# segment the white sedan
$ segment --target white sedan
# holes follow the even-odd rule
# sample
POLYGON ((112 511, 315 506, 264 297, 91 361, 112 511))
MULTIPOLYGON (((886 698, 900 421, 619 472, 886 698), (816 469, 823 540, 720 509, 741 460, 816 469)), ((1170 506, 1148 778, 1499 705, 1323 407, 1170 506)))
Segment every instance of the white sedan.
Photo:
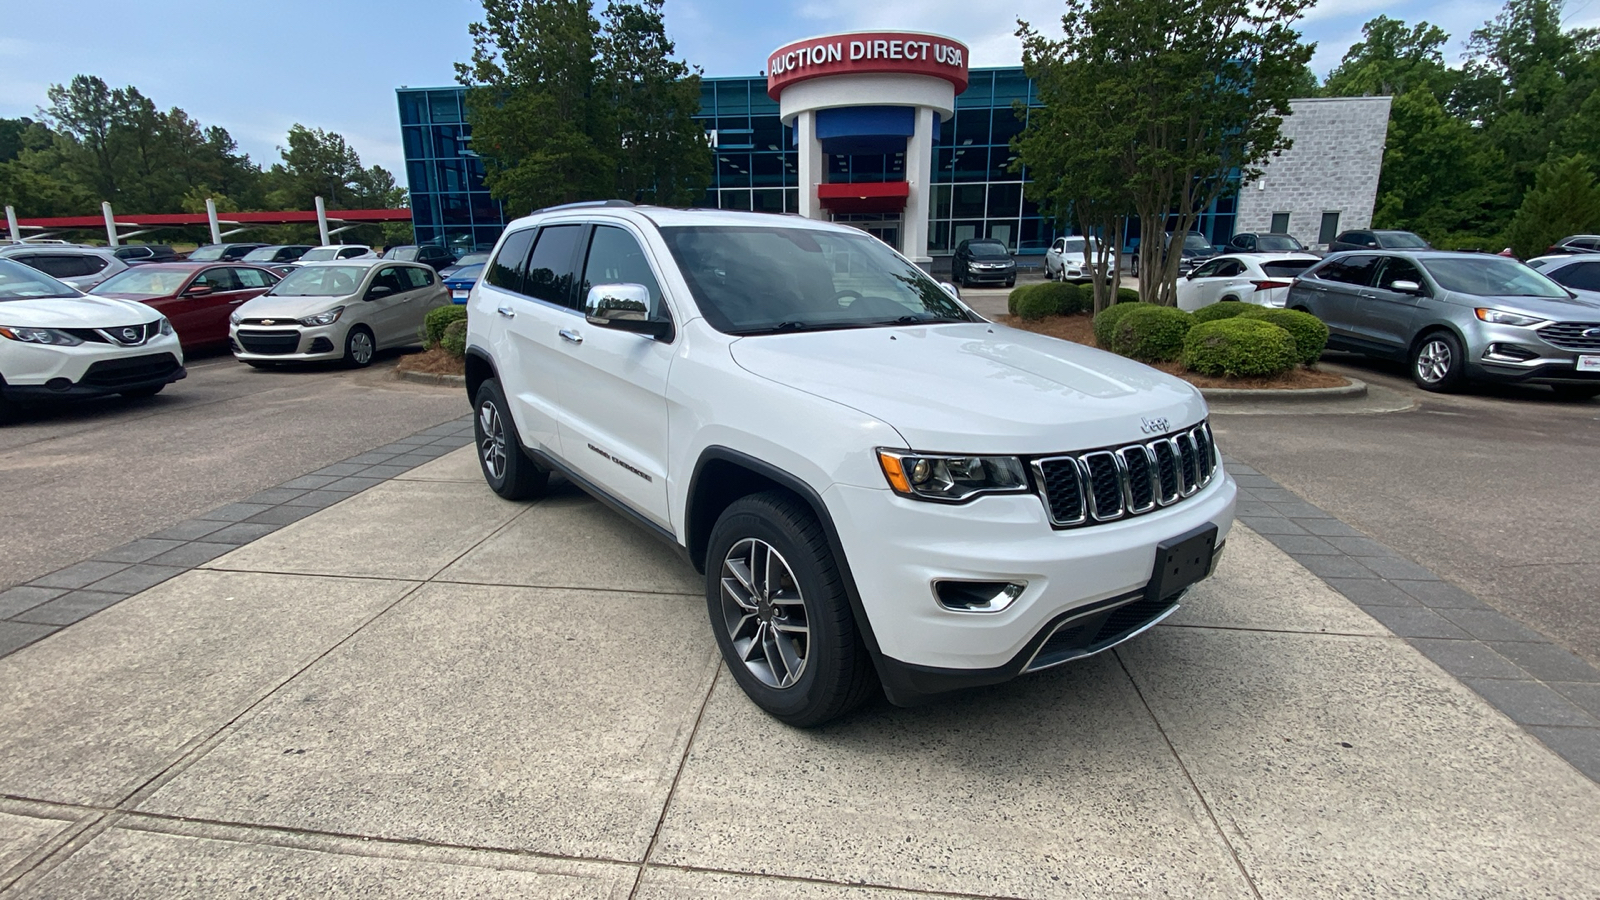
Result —
POLYGON ((1090 257, 1098 256, 1099 249, 1095 238, 1079 236, 1057 237, 1046 252, 1044 264, 1045 274, 1049 281, 1087 282, 1093 280, 1092 269, 1085 261, 1086 248, 1090 257))
POLYGON ((1305 270, 1321 261, 1318 256, 1302 253, 1238 253, 1216 257, 1195 268, 1177 283, 1177 304, 1180 309, 1191 312, 1221 301, 1239 301, 1263 306, 1284 307, 1292 281, 1305 270))
POLYGON ((139 302, 108 297, 93 297, 21 263, 0 259, 0 413, 11 403, 48 403, 118 394, 131 397, 153 396, 169 383, 185 378, 182 349, 170 323, 159 312, 139 302))

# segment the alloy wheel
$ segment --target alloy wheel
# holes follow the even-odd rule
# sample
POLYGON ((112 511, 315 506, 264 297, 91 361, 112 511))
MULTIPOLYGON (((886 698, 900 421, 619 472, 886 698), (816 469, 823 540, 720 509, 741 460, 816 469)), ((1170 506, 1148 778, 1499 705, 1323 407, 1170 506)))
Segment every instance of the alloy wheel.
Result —
POLYGON ((485 469, 492 478, 497 480, 503 478, 506 472, 507 459, 505 430, 498 410, 493 402, 484 402, 480 407, 478 414, 481 435, 480 456, 485 469))
POLYGON ((359 365, 367 365, 373 357, 374 349, 372 337, 364 331, 356 331, 350 338, 350 351, 352 359, 359 365))
POLYGON ((783 556, 771 545, 753 537, 737 541, 725 555, 720 579, 723 619, 736 654, 755 677, 771 688, 784 689, 793 686, 804 673, 810 649, 809 628, 803 596, 794 575, 783 556))
POLYGON ((1418 352, 1415 365, 1419 378, 1430 384, 1437 384, 1447 377, 1453 364, 1451 348, 1443 340, 1436 338, 1428 341, 1418 352))

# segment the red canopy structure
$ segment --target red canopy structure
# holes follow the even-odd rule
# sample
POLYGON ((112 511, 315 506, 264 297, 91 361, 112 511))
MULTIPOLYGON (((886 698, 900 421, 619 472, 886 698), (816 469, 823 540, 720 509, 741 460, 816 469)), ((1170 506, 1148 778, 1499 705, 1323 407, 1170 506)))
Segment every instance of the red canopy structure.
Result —
MULTIPOLYGON (((315 210, 239 212, 220 213, 219 220, 228 224, 254 225, 313 224, 319 220, 315 210)), ((127 215, 119 213, 114 216, 116 225, 148 229, 152 228, 186 226, 205 226, 210 223, 206 213, 148 214, 127 215)), ((366 210, 328 210, 327 220, 361 224, 410 221, 412 214, 410 209, 370 209, 366 210)), ((43 218, 17 218, 18 225, 25 227, 51 229, 103 228, 106 224, 102 215, 43 218)))
POLYGON ((824 183, 817 186, 818 198, 822 206, 837 213, 882 213, 901 212, 905 208, 909 194, 909 184, 903 181, 864 183, 824 183))

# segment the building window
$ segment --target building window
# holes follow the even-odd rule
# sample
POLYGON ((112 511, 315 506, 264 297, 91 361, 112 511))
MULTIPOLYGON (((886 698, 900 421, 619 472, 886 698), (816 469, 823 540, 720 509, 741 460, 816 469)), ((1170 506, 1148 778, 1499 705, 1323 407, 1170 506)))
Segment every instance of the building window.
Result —
POLYGON ((1285 234, 1289 232, 1290 222, 1290 213, 1286 212, 1277 212, 1272 215, 1270 233, 1285 234))
POLYGON ((1318 242, 1325 245, 1331 243, 1339 233, 1339 223, 1340 213, 1336 211, 1322 213, 1318 242))

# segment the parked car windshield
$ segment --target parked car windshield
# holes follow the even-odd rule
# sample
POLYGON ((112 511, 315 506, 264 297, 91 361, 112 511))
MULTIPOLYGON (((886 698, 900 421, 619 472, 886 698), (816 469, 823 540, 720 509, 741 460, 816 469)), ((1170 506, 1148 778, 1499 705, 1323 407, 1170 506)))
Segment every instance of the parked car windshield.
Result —
POLYGON ((746 335, 928 323, 972 321, 962 306, 918 268, 902 259, 877 239, 866 235, 781 227, 682 227, 662 228, 662 233, 700 308, 712 326, 725 333, 746 335))
POLYGON ((1072 254, 1081 254, 1085 252, 1086 245, 1094 253, 1096 249, 1096 243, 1092 238, 1088 239, 1081 237, 1070 237, 1065 239, 1065 244, 1063 249, 1063 253, 1072 254))
POLYGON ((1392 249, 1427 249, 1428 243, 1416 235, 1408 232, 1377 232, 1384 247, 1392 249))
POLYGON ((249 262, 271 262, 280 251, 287 248, 280 246, 269 246, 253 250, 243 256, 241 260, 249 262))
POLYGON ((1449 291, 1476 296, 1519 296, 1566 299, 1570 296, 1565 289, 1545 276, 1516 261, 1497 257, 1472 257, 1423 259, 1422 265, 1439 285, 1449 291))
POLYGON ((1183 244, 1183 249, 1193 251, 1204 251, 1212 249, 1212 245, 1202 235, 1190 233, 1185 236, 1183 244))
POLYGON ((1258 235, 1257 240, 1257 249, 1264 251, 1299 251, 1304 249, 1298 240, 1291 236, 1283 235, 1258 235))
POLYGON ((415 261, 420 253, 420 248, 413 246, 390 249, 383 254, 384 258, 406 261, 415 261))
POLYGON ((0 301, 52 298, 70 298, 82 296, 79 291, 29 266, 9 260, 0 259, 0 301))
POLYGON ((482 263, 468 265, 462 266, 448 276, 448 280, 473 280, 480 277, 484 266, 482 263))
POLYGON ((310 266, 294 270, 268 293, 277 296, 340 296, 354 293, 369 269, 362 266, 310 266))
POLYGON ((211 261, 220 260, 228 249, 227 245, 218 245, 201 246, 190 253, 187 258, 193 261, 211 261))
POLYGON ((190 273, 185 271, 160 270, 142 266, 133 268, 114 276, 92 289, 89 293, 131 295, 152 297, 172 295, 180 289, 190 273))
POLYGON ((470 265, 486 263, 490 257, 490 252, 476 252, 463 255, 456 262, 457 267, 465 267, 470 265))
POLYGON ((330 261, 336 259, 341 248, 340 246, 315 248, 308 251, 298 259, 302 262, 323 261, 330 261))
POLYGON ((975 259, 1008 259, 1009 255, 1004 245, 998 242, 973 242, 968 245, 969 252, 975 259))

